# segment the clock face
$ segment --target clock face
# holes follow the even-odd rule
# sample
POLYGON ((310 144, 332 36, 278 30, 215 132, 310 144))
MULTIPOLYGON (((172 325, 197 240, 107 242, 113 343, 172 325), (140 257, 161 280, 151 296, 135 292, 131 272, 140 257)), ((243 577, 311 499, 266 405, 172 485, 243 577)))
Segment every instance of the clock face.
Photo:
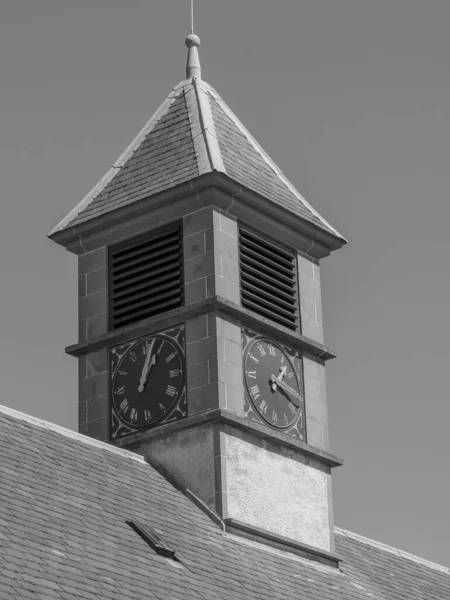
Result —
MULTIPOLYGON (((303 399, 299 380, 295 369, 287 353, 277 344, 267 339, 259 339, 255 340, 248 345, 244 355, 245 382, 248 394, 254 409, 264 422, 277 429, 286 429, 290 427, 298 420, 303 418, 303 399)), ((301 429, 304 424, 300 424, 301 429)))
POLYGON ((156 334, 128 345, 121 356, 113 374, 111 389, 111 398, 115 414, 124 425, 133 430, 149 427, 158 423, 171 412, 184 390, 183 356, 177 343, 166 335, 156 334))

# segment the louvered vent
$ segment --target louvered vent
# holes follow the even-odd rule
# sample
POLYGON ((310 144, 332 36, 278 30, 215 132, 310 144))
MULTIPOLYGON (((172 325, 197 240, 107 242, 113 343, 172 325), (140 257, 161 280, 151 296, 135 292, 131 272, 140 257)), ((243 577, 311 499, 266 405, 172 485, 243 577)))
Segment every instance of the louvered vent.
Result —
POLYGON ((240 253, 242 305, 247 308, 286 327, 295 330, 297 326, 297 290, 294 253, 274 245, 245 230, 240 229, 240 253))
POLYGON ((182 244, 181 227, 178 226, 155 234, 150 237, 142 238, 113 249, 110 254, 110 324, 112 329, 124 326, 139 320, 146 319, 161 313, 181 306, 183 300, 182 253, 182 244))

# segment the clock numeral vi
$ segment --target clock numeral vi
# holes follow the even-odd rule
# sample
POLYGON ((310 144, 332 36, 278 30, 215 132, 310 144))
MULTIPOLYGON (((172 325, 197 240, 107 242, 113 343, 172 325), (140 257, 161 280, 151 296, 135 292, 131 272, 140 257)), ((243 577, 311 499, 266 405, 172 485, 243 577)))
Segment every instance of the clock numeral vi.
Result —
POLYGON ((136 409, 132 408, 131 410, 130 417, 130 421, 134 422, 135 423, 137 421, 138 417, 138 413, 136 409))
POLYGON ((278 415, 276 411, 274 410, 273 409, 272 420, 275 423, 279 422, 278 421, 278 415))
POLYGON ((146 421, 151 421, 152 418, 150 410, 146 409, 144 411, 144 417, 146 421))

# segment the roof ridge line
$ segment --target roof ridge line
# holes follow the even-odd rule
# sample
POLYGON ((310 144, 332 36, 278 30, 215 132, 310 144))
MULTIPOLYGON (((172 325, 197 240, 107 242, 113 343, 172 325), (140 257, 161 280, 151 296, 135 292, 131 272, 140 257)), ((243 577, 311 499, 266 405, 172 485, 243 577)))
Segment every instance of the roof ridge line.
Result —
POLYGON ((274 172, 277 176, 302 204, 309 210, 329 229, 338 237, 343 240, 348 241, 306 200, 284 174, 278 166, 270 157, 267 153, 243 124, 228 106, 215 89, 207 84, 208 90, 227 115, 234 123, 259 155, 274 172))
POLYGON ((12 417, 51 431, 94 447, 108 451, 139 462, 142 464, 148 464, 144 457, 130 451, 90 437, 53 423, 16 410, 0 404, 0 415, 4 414, 12 417))
MULTIPOLYGON (((194 137, 194 131, 196 131, 196 136, 201 136, 204 145, 202 154, 206 153, 209 162, 210 168, 200 173, 215 171, 226 173, 225 165, 223 161, 210 105, 209 100, 205 93, 202 86, 203 82, 196 78, 192 79, 194 98, 190 97, 188 101, 189 107, 193 109, 193 120, 191 123, 191 129, 196 149, 198 144, 197 137, 194 137)), ((188 116, 192 117, 190 111, 188 116)))
POLYGON ((178 97, 182 92, 192 82, 189 80, 183 80, 175 86, 156 112, 152 116, 124 151, 105 174, 86 195, 48 234, 49 237, 63 229, 87 206, 102 192, 128 160, 141 144, 145 138, 159 121, 167 112, 178 97))
POLYGON ((355 540, 396 555, 400 557, 405 558, 419 564, 444 573, 450 575, 450 567, 447 567, 438 563, 433 562, 416 555, 407 552, 395 547, 383 543, 339 527, 334 527, 335 533, 355 540))
POLYGON ((225 531, 225 525, 221 517, 190 489, 187 487, 187 483, 182 477, 178 478, 159 461, 150 455, 148 455, 146 461, 149 465, 161 474, 173 487, 184 495, 215 523, 215 524, 220 526, 223 531, 225 531))

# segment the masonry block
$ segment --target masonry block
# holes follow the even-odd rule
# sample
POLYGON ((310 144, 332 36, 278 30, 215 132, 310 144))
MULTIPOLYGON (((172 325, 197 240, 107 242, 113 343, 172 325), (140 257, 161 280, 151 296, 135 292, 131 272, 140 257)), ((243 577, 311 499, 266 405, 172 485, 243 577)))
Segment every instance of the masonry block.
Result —
POLYGON ((312 260, 298 253, 297 257, 300 300, 301 327, 303 335, 323 344, 323 335, 322 312, 321 298, 320 267, 312 260))
POLYGON ((321 287, 320 282, 311 275, 299 271, 299 286, 301 294, 313 299, 320 301, 321 299, 321 287))
POLYGON ((325 365, 323 361, 305 352, 303 356, 303 361, 304 377, 310 377, 317 380, 325 382, 326 381, 325 370, 325 365))
POLYGON ((108 302, 106 290, 101 291, 84 297, 79 300, 79 319, 86 319, 93 316, 107 312, 108 302))
POLYGON ((86 320, 86 339, 90 341, 108 332, 108 315, 106 312, 101 314, 91 317, 86 320))
POLYGON ((202 279, 199 279, 185 285, 185 304, 187 305, 194 304, 201 301, 205 300, 207 297, 207 285, 206 278, 202 279))
POLYGON ((220 230, 232 237, 238 239, 238 225, 236 220, 228 216, 221 214, 220 217, 220 230))
POLYGON ((87 405, 85 401, 80 401, 79 404, 78 417, 78 421, 80 425, 86 423, 87 411, 87 405))
POLYGON ((87 341, 87 319, 79 319, 78 326, 78 339, 80 343, 87 341))
POLYGON ((325 387, 325 383, 304 374, 304 378, 305 394, 305 399, 307 403, 311 401, 315 402, 326 403, 326 397, 324 397, 325 387))
POLYGON ((222 255, 221 262, 221 274, 225 279, 234 283, 238 285, 240 284, 240 274, 239 261, 234 258, 231 258, 225 255, 222 255))
POLYGON ((224 385, 217 382, 196 389, 195 392, 189 394, 188 403, 188 415, 190 416, 216 408, 220 407, 219 398, 219 387, 224 385))
POLYGON ((243 386, 239 384, 240 385, 234 386, 226 383, 226 409, 238 416, 244 417, 244 395, 243 386))
POLYGON ((218 360, 218 365, 219 381, 223 382, 224 384, 233 386, 234 387, 240 387, 242 380, 242 365, 236 365, 221 359, 218 360))
POLYGON ((235 365, 242 366, 242 344, 239 342, 232 341, 223 337, 224 345, 224 357, 226 361, 230 363, 235 365))
POLYGON ((93 398, 97 396, 105 395, 107 391, 108 379, 106 370, 104 372, 85 378, 80 381, 80 397, 86 400, 93 398))
POLYGON ((97 420, 81 424, 79 429, 80 433, 87 435, 90 437, 103 441, 108 441, 108 418, 102 418, 97 420))
POLYGON ((108 402, 107 397, 108 396, 105 395, 92 398, 86 401, 87 409, 87 423, 108 417, 108 402))
POLYGON ((107 289, 107 269, 108 268, 105 267, 86 273, 87 285, 87 295, 95 294, 97 292, 107 289))
POLYGON ((203 315, 197 318, 193 319, 186 322, 186 337, 187 343, 190 343, 201 340, 208 337, 208 315, 203 315))
POLYGON ((212 251, 205 253, 184 261, 184 272, 185 282, 188 283, 204 278, 215 273, 215 253, 212 251))
POLYGON ((106 246, 84 254, 79 257, 78 266, 78 270, 79 276, 84 275, 88 273, 102 268, 107 266, 107 250, 106 246))
POLYGON ((187 372, 187 386, 188 392, 195 389, 206 386, 210 383, 209 378, 209 369, 208 365, 209 361, 198 363, 188 367, 187 372))
POLYGON ((108 349, 104 348, 100 350, 86 355, 86 376, 89 377, 107 371, 108 365, 108 359, 107 350, 108 349))
POLYGON ((309 275, 312 276, 314 275, 314 264, 310 258, 305 257, 302 255, 298 253, 297 255, 297 259, 298 269, 299 273, 304 273, 309 275))
POLYGON ((241 344, 241 330, 240 325, 232 322, 221 317, 214 317, 214 322, 216 325, 217 335, 231 341, 241 344))
POLYGON ((87 295, 87 278, 85 274, 78 277, 78 297, 81 298, 87 295))
MULTIPOLYGON (((184 258, 187 260, 196 257, 205 253, 206 251, 206 233, 203 231, 195 233, 189 236, 184 236, 184 258)), ((212 228, 208 231, 212 232, 212 228)))
POLYGON ((187 344, 187 358, 188 366, 196 364, 200 362, 205 362, 215 357, 216 356, 217 342, 216 337, 210 337, 194 342, 187 344))
POLYGON ((183 228, 184 236, 186 237, 199 232, 204 231, 208 229, 213 227, 213 208, 206 208, 195 212, 188 215, 183 218, 183 228))
POLYGON ((325 426, 311 419, 307 419, 306 423, 307 435, 307 443, 317 448, 327 450, 329 449, 328 434, 328 428, 325 426))
POLYGON ((312 420, 318 423, 323 426, 326 426, 328 422, 327 412, 327 408, 326 404, 322 402, 309 399, 306 403, 306 411, 308 420, 312 420))
POLYGON ((239 285, 228 280, 223 277, 215 277, 215 287, 216 295, 238 305, 240 304, 240 287, 239 285))

